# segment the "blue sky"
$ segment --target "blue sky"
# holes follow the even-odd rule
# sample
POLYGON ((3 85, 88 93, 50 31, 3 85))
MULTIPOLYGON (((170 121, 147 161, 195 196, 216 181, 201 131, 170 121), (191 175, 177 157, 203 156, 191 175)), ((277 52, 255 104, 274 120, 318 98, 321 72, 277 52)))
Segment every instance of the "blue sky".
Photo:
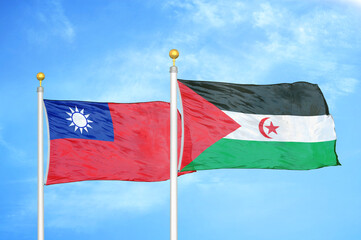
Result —
MULTIPOLYGON (((209 240, 230 239, 288 239, 361 239, 361 150, 360 145, 361 31, 361 0, 318 0, 297 1, 285 0, 263 1, 210 1, 206 0, 158 1, 18 1, 0 2, 0 68, 1 72, 0 153, 0 239, 35 239, 37 232, 37 122, 36 72, 43 71, 47 77, 43 83, 46 98, 55 99, 124 102, 169 101, 169 49, 176 48, 181 52, 178 60, 179 78, 244 83, 264 84, 299 81, 307 81, 319 84, 327 100, 336 125, 338 155, 342 166, 306 171, 256 170, 218 170, 204 171, 179 178, 179 239, 205 239, 209 240)), ((106 181, 95 181, 45 186, 45 239, 169 239, 169 182, 143 183, 106 181)))

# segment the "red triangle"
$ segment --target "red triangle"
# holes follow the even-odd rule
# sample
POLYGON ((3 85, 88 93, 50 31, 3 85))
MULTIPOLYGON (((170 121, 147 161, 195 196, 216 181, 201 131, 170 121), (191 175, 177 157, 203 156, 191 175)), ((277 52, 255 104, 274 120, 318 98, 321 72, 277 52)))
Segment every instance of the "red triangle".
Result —
POLYGON ((181 169, 187 165, 202 153, 202 152, 225 136, 239 128, 241 126, 221 110, 185 85, 178 81, 181 94, 183 108, 184 126, 184 148, 181 169))

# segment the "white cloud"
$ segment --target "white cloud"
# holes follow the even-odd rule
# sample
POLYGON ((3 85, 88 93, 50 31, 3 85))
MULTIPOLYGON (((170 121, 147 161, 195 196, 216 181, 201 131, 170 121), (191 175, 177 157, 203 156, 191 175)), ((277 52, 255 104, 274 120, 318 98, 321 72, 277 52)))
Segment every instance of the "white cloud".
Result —
POLYGON ((0 127, 0 147, 4 148, 7 153, 7 155, 14 159, 18 160, 16 161, 23 161, 26 155, 25 151, 16 147, 15 148, 16 144, 13 144, 5 140, 2 133, 2 127, 0 127))
MULTIPOLYGON (((177 60, 179 68, 179 77, 188 79, 211 80, 244 83, 264 83, 301 80, 319 83, 331 80, 337 82, 343 81, 346 71, 350 78, 357 79, 352 73, 356 73, 356 67, 351 64, 347 70, 340 61, 338 51, 342 49, 361 49, 357 43, 361 40, 361 36, 353 26, 357 25, 354 16, 345 16, 343 12, 332 8, 328 9, 311 8, 308 12, 299 14, 288 8, 268 2, 257 4, 222 1, 189 0, 184 2, 172 1, 164 4, 165 11, 172 10, 170 15, 178 14, 174 19, 174 28, 161 41, 149 43, 149 47, 145 50, 138 50, 134 49, 123 51, 119 50, 106 56, 106 64, 101 65, 98 73, 99 77, 111 79, 112 87, 98 98, 103 100, 110 99, 114 101, 138 101, 159 99, 168 100, 168 88, 168 68, 170 61, 167 54, 171 47, 179 47, 181 57, 177 60), (294 70, 292 78, 275 79, 275 73, 281 74, 289 69, 279 67, 283 65, 287 66, 292 65, 294 70), (248 32, 241 29, 248 26, 253 26, 252 32, 248 32), (254 34, 252 40, 248 42, 247 34, 254 34), (230 39, 234 42, 229 43, 230 39)), ((353 92, 343 91, 342 96, 353 92)))
MULTIPOLYGON (((88 232, 102 225, 101 222, 106 221, 110 218, 122 221, 127 219, 123 216, 139 217, 154 212, 161 211, 169 206, 169 181, 149 183, 118 181, 87 181, 83 182, 72 183, 44 186, 44 200, 45 228, 70 228, 79 231, 84 231, 88 232)), ((37 214, 37 196, 33 194, 36 190, 32 188, 31 195, 23 196, 15 202, 17 207, 12 211, 3 216, 4 220, 13 228, 5 229, 8 231, 14 231, 26 224, 33 224, 37 214)), ((30 186, 36 186, 37 179, 28 179, 17 182, 13 181, 10 182, 16 184, 30 183, 30 186)))
POLYGON ((37 20, 41 23, 36 28, 32 28, 27 31, 31 40, 37 42, 46 42, 50 37, 55 36, 59 37, 68 42, 73 42, 75 35, 75 30, 73 25, 68 18, 65 13, 62 5, 60 0, 53 0, 42 3, 39 7, 39 9, 36 13, 37 20))
MULTIPOLYGON (((333 9, 323 9, 313 8, 307 12, 299 14, 285 7, 265 2, 258 4, 228 1, 187 0, 182 2, 174 1, 164 3, 164 9, 173 17, 174 27, 155 41, 150 40, 143 49, 119 49, 107 54, 86 66, 88 75, 79 79, 86 79, 88 85, 81 81, 63 84, 71 90, 82 87, 85 98, 100 101, 125 102, 136 102, 158 100, 169 101, 169 80, 168 67, 172 64, 167 53, 173 47, 180 49, 180 56, 177 62, 179 69, 178 77, 188 79, 211 80, 244 83, 271 83, 279 81, 293 81, 301 80, 322 83, 323 79, 343 79, 345 74, 337 53, 340 49, 360 49, 357 43, 361 38, 352 39, 359 35, 355 29, 355 19, 333 9), (288 78, 275 78, 275 73, 280 75, 289 69, 279 67, 283 65, 292 65, 294 70, 293 74, 298 76, 288 78), (99 93, 94 90, 100 87, 105 90, 99 93)), ((357 70, 353 65, 346 71, 351 78, 358 79, 352 74, 357 70)))
POLYGON ((353 78, 345 78, 341 79, 339 86, 338 86, 341 91, 347 94, 355 92, 356 87, 359 81, 353 78))
MULTIPOLYGON (((190 18, 192 22, 201 25, 206 28, 218 28, 227 26, 229 24, 236 24, 241 23, 244 19, 244 5, 242 2, 232 1, 218 1, 196 0, 188 0, 183 2, 173 1, 168 1, 164 6, 167 8, 171 8, 175 7, 181 9, 187 13, 188 17, 183 19, 187 22, 190 18)), ((177 15, 179 16, 184 15, 182 11, 182 14, 177 15)))
POLYGON ((169 50, 157 45, 153 48, 137 50, 135 49, 116 51, 105 56, 105 61, 103 59, 98 62, 97 70, 91 78, 103 79, 96 82, 95 85, 102 85, 102 88, 106 90, 98 96, 97 100, 102 101, 125 102, 136 102, 162 100, 166 102, 169 98, 168 84, 169 86, 169 68, 166 66, 171 66, 171 60, 168 55, 169 50))
MULTIPOLYGON (((342 10, 338 10, 334 8, 326 9, 314 8, 300 16, 283 7, 266 4, 260 4, 260 10, 255 11, 253 15, 255 19, 255 25, 263 30, 267 37, 267 41, 257 41, 257 47, 260 51, 251 53, 260 58, 265 58, 268 65, 267 71, 275 71, 272 69, 277 69, 277 74, 281 74, 289 70, 278 66, 293 66, 295 77, 299 80, 319 83, 326 96, 329 105, 334 108, 338 98, 354 93, 355 89, 358 85, 358 66, 345 62, 344 56, 348 51, 352 51, 349 56, 349 60, 355 52, 360 51, 361 33, 354 28, 360 23, 354 15, 345 15, 342 10)), ((285 81, 293 81, 292 77, 285 81)))
POLYGON ((342 96, 346 96, 355 92, 357 87, 360 81, 354 78, 344 77, 340 77, 342 78, 330 79, 328 81, 320 85, 321 90, 323 91, 326 97, 328 103, 333 109, 336 105, 337 99, 342 96))
POLYGON ((253 11, 254 25, 257 27, 264 27, 270 25, 272 25, 272 27, 275 27, 279 25, 279 23, 282 23, 283 19, 283 15, 281 11, 276 11, 276 9, 272 8, 270 4, 268 3, 262 3, 260 6, 261 9, 254 12, 253 11))
MULTIPOLYGON (((269 196, 272 196, 274 192, 281 192, 292 187, 294 184, 287 179, 287 182, 283 181, 274 181, 266 183, 263 181, 259 182, 255 176, 263 173, 254 173, 249 175, 246 172, 240 179, 240 172, 243 170, 214 170, 200 171, 195 174, 185 176, 179 179, 179 196, 187 196, 181 200, 188 202, 192 197, 192 193, 196 193, 196 200, 188 204, 188 211, 197 210, 197 214, 201 216, 206 215, 208 219, 217 219, 226 216, 231 221, 239 221, 239 214, 243 215, 243 219, 258 219, 267 215, 271 216, 277 212, 279 208, 285 203, 270 202, 269 196), (200 206, 206 202, 208 207, 213 206, 215 207, 210 213, 207 208, 200 206), (219 202, 223 202, 222 206, 218 206, 219 202), (274 205, 269 209, 267 205, 274 205), (247 178, 252 175, 252 178, 247 178)), ((212 221, 206 224, 213 224, 212 221)), ((227 220, 223 219, 223 222, 227 220)))
POLYGON ((350 4, 354 6, 361 7, 361 0, 332 0, 330 1, 334 1, 342 3, 350 4))
POLYGON ((102 221, 110 217, 122 219, 124 215, 130 213, 134 216, 139 215, 143 215, 149 212, 155 211, 167 204, 169 195, 169 183, 165 182, 153 183, 120 182, 120 181, 92 181, 85 182, 55 185, 45 187, 45 212, 47 220, 46 225, 50 227, 61 228, 74 228, 80 230, 86 230, 90 227, 96 227, 102 221))

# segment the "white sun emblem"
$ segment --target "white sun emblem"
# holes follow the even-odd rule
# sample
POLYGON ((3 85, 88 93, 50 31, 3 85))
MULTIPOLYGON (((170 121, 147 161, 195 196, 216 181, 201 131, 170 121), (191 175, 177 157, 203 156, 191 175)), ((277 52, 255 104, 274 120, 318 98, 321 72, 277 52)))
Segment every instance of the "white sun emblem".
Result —
POLYGON ((80 112, 77 107, 78 106, 75 106, 75 110, 69 107, 69 108, 71 112, 72 113, 66 112, 70 117, 65 119, 71 121, 71 124, 68 126, 75 126, 74 132, 75 131, 79 129, 82 135, 83 130, 87 131, 88 133, 88 129, 86 128, 93 128, 88 124, 94 122, 88 119, 88 118, 90 114, 85 115, 84 113, 84 109, 83 108, 80 112))

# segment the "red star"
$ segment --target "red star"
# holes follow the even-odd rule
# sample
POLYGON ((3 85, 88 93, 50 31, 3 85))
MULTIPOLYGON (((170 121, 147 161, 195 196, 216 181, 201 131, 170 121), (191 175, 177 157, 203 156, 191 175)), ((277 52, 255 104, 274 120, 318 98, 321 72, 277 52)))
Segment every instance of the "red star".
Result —
POLYGON ((271 121, 270 126, 266 126, 264 127, 268 128, 269 132, 268 130, 268 134, 272 133, 270 132, 275 132, 273 133, 277 134, 276 129, 280 127, 278 126, 274 126, 272 122, 271 121))

